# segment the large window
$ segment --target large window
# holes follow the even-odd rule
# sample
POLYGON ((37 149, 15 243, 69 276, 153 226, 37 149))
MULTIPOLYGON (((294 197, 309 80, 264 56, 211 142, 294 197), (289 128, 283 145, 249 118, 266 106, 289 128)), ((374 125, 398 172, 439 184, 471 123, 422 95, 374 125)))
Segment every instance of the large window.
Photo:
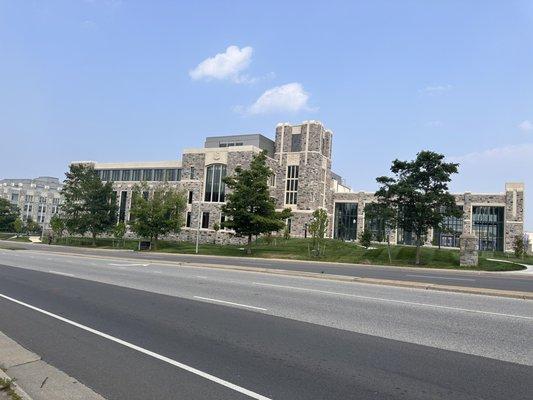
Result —
POLYGON ((153 170, 151 169, 144 169, 143 172, 143 178, 141 178, 145 181, 153 181, 153 170))
POLYGON ((120 181, 121 179, 121 170, 112 170, 112 181, 120 181))
POLYGON ((156 181, 163 181, 164 179, 163 170, 161 169, 155 169, 154 172, 153 180, 156 181))
POLYGON ((119 222, 123 222, 125 221, 126 211, 127 191, 122 191, 120 196, 119 211, 119 222))
MULTIPOLYGON (((459 247, 459 241, 460 237, 463 232, 463 219, 461 215, 461 217, 449 216, 445 216, 442 226, 442 229, 435 229, 433 233, 433 244, 445 247, 459 247)), ((462 213, 462 206, 458 206, 458 208, 462 213)))
POLYGON ((207 167, 206 172, 205 192, 204 201, 209 202, 225 202, 225 185, 222 180, 226 175, 226 166, 222 164, 215 164, 207 167))
POLYGON ((286 186, 285 203, 291 205, 297 204, 298 181, 299 173, 299 166, 292 165, 294 166, 288 166, 287 169, 286 186))
POLYGON ((374 217, 372 218, 365 218, 365 230, 370 232, 372 235, 372 241, 382 242, 386 240, 386 235, 385 224, 383 219, 378 217, 374 217))
POLYGON ((165 178, 166 181, 180 181, 181 179, 181 169, 166 169, 166 173, 165 178))
POLYGON ((335 203, 335 225, 334 238, 342 240, 355 240, 357 232, 357 203, 335 203))
POLYGON ((132 170, 131 179, 133 181, 140 181, 141 179, 141 170, 137 169, 133 169, 135 170, 132 170))
POLYGON ((122 171, 122 181, 130 181, 131 177, 131 171, 129 169, 125 169, 123 170, 122 171))
POLYGON ((472 215, 473 221, 472 228, 473 232, 479 239, 479 250, 503 251, 504 227, 504 207, 488 206, 474 206, 472 210, 472 215))

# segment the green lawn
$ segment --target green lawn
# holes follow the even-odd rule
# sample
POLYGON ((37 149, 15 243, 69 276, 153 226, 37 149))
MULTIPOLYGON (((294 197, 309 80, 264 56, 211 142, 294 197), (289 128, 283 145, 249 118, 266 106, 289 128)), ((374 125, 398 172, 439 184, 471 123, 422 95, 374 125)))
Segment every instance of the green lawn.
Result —
MULTIPOLYGON (((389 265, 386 245, 377 245, 372 249, 366 249, 353 243, 349 243, 329 239, 325 241, 325 254, 319 257, 315 257, 309 254, 310 239, 278 239, 274 242, 269 244, 262 239, 254 243, 252 257, 288 259, 367 264, 389 265)), ((459 251, 450 249, 422 248, 422 267, 431 268, 462 269, 459 265, 459 251)), ((506 262, 490 261, 486 258, 496 258, 512 262, 533 263, 532 257, 521 261, 511 255, 490 252, 481 254, 479 265, 475 270, 500 271, 524 269, 519 265, 506 262)), ((248 257, 241 246, 205 244, 199 246, 199 254, 248 257)), ((398 246, 391 247, 392 265, 399 266, 414 266, 415 253, 416 249, 411 246, 398 246)), ((192 254, 196 251, 194 243, 185 242, 159 241, 158 252, 192 254)), ((113 239, 99 238, 97 242, 97 247, 106 248, 121 248, 137 250, 138 240, 125 240, 124 246, 113 245, 113 239)), ((91 246, 91 238, 64 238, 57 243, 76 246, 91 246)))

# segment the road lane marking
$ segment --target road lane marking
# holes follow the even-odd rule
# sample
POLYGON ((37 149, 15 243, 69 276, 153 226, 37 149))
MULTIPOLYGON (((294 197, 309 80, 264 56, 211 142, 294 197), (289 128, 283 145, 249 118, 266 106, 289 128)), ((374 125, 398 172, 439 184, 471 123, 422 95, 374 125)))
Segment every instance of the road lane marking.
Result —
POLYGON ((226 387, 257 400, 273 400, 269 398, 212 375, 167 357, 141 347, 134 344, 110 335, 87 326, 68 319, 59 315, 50 312, 13 298, 0 293, 0 297, 38 312, 99 336, 137 351, 144 354, 179 368, 226 387))
POLYGON ((469 281, 476 281, 476 279, 463 278, 445 277, 438 276, 422 275, 411 274, 407 274, 404 276, 415 277, 419 277, 429 279, 443 279, 450 280, 469 281))
POLYGON ((50 270, 48 270, 49 273, 61 275, 71 277, 75 277, 75 275, 71 274, 58 271, 50 270))
POLYGON ((221 303, 233 305, 254 309, 265 311, 267 311, 267 309, 254 306, 247 305, 238 303, 230 302, 222 300, 215 299, 202 297, 200 296, 193 296, 194 298, 203 300, 221 303))
POLYGON ((150 264, 133 263, 135 264, 119 264, 109 263, 108 265, 112 266, 123 267, 128 267, 141 266, 145 267, 149 265, 150 264))
POLYGON ((461 308, 457 307, 445 306, 423 303, 407 301, 390 299, 359 295, 337 292, 327 291, 316 289, 303 288, 291 286, 280 285, 257 282, 252 282, 252 284, 260 286, 274 287, 288 289, 313 292, 333 295, 337 295, 356 298, 403 304, 443 309, 475 313, 498 316, 517 318, 529 320, 533 320, 533 317, 485 311, 461 308))

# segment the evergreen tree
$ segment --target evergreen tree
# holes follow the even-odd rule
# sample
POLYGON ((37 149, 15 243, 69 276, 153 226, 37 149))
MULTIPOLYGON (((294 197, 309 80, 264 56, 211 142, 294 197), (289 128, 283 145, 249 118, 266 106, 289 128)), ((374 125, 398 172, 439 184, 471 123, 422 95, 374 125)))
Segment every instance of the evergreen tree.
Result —
POLYGON ((93 245, 95 245, 97 236, 111 230, 115 225, 117 212, 116 197, 113 191, 112 182, 103 183, 96 172, 93 167, 82 164, 72 164, 69 171, 66 175, 62 192, 64 199, 64 203, 62 207, 62 211, 68 231, 82 235, 87 233, 91 233, 93 245))
POLYGON ((146 184, 142 184, 135 187, 133 192, 130 223, 130 227, 139 237, 149 238, 153 243, 152 248, 156 250, 159 237, 172 233, 179 233, 184 223, 184 214, 186 207, 186 198, 184 193, 178 191, 174 188, 165 185, 159 187, 154 190, 151 196, 144 196, 143 193, 148 191, 146 184))
POLYGON ((236 166, 234 176, 224 177, 224 182, 232 192, 227 195, 227 203, 221 207, 226 217, 223 227, 233 229, 237 236, 247 237, 247 254, 251 254, 251 245, 253 236, 271 232, 277 232, 285 226, 284 220, 291 216, 290 208, 279 212, 275 211, 275 200, 270 197, 268 185, 268 178, 273 174, 266 162, 266 152, 264 151, 254 156, 248 169, 236 166))
POLYGON ((451 180, 451 175, 458 172, 458 164, 444 162, 444 155, 429 151, 422 151, 417 154, 416 159, 411 161, 394 160, 390 169, 394 177, 379 176, 376 181, 382 186, 376 193, 377 200, 392 207, 396 210, 397 226, 407 232, 411 232, 415 235, 416 245, 416 265, 420 265, 420 250, 423 240, 430 228, 438 229, 446 216, 460 216, 460 212, 457 207, 453 196, 448 192, 448 184, 451 180))

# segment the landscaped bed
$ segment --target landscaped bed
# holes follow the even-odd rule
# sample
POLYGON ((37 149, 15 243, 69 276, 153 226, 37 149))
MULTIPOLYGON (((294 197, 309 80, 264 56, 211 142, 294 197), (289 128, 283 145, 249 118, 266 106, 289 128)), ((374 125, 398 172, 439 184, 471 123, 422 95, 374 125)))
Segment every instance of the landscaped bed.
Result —
MULTIPOLYGON (((404 266, 414 266, 416 248, 412 246, 395 245, 391 247, 392 265, 389 261, 386 245, 375 245, 368 249, 352 243, 329 239, 324 241, 325 247, 325 253, 318 257, 310 255, 310 248, 312 244, 312 239, 285 239, 277 238, 268 244, 263 238, 254 243, 251 257, 350 263, 404 266)), ((507 271, 525 269, 520 264, 533 264, 533 257, 528 256, 523 259, 517 259, 511 254, 500 252, 484 252, 480 254, 478 268, 463 268, 459 266, 459 251, 454 249, 422 247, 422 263, 419 267, 454 269, 468 269, 492 271, 507 271), (501 262, 488 260, 492 258, 505 260, 501 262)), ((206 244, 200 244, 199 249, 199 254, 210 255, 248 257, 241 246, 206 244)), ((157 252, 191 254, 195 253, 195 244, 187 242, 159 241, 157 252)), ((97 238, 96 246, 102 248, 116 248, 136 250, 138 246, 138 241, 129 239, 123 241, 119 241, 108 238, 97 238)), ((56 244, 92 247, 92 240, 88 238, 62 238, 56 244)))

